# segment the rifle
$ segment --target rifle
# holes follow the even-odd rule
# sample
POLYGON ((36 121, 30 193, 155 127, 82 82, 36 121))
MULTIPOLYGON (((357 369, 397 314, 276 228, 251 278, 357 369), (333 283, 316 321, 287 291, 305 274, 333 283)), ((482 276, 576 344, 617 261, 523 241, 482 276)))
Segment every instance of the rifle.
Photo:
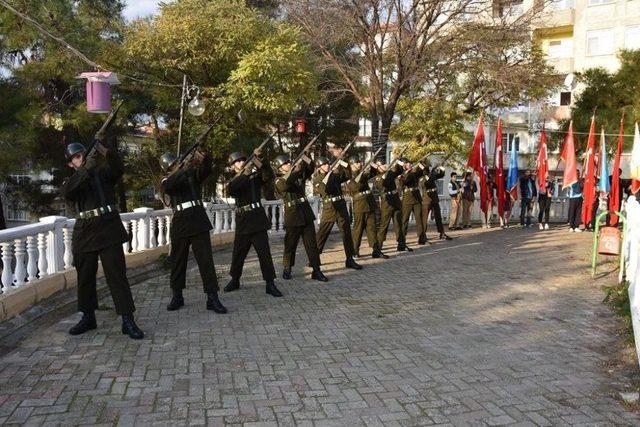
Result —
POLYGON ((360 173, 356 176, 355 181, 359 183, 363 176, 365 172, 369 169, 371 165, 375 160, 377 156, 384 147, 385 146, 381 146, 373 155, 367 163, 363 168, 360 173))
POLYGON ((95 155, 96 150, 104 156, 107 150, 103 143, 106 137, 106 132, 113 123, 116 117, 119 110, 123 104, 123 101, 119 101, 115 108, 111 111, 109 115, 101 127, 94 136, 94 142, 90 148, 87 152, 84 157, 86 163, 86 159, 90 157, 95 155))
POLYGON ((306 156, 307 151, 312 147, 322 134, 325 131, 322 129, 303 149, 298 156, 291 165, 291 169, 284 176, 285 179, 288 179, 293 170, 303 161, 306 156))
POLYGON ((253 153, 248 157, 244 164, 243 169, 236 173, 236 175, 231 179, 233 180, 241 175, 251 167, 255 166, 260 168, 262 164, 255 154, 255 151, 262 151, 265 146, 269 143, 278 132, 278 130, 276 130, 267 137, 262 142, 257 149, 255 149, 253 153))
POLYGON ((195 143, 187 150, 183 153, 169 170, 168 177, 180 170, 189 163, 191 162, 196 151, 200 146, 206 139, 209 134, 213 129, 219 121, 217 118, 207 129, 207 130, 197 137, 195 143))
POLYGON ((323 183, 326 185, 330 176, 340 163, 348 151, 353 145, 356 141, 358 137, 356 137, 343 149, 340 155, 339 155, 331 166, 328 172, 324 178, 323 179, 323 183))

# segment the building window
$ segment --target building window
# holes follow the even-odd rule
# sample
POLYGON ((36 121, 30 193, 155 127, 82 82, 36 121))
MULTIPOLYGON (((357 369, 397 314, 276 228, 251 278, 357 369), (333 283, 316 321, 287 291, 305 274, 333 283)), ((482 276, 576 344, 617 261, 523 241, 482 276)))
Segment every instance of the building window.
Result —
POLYGON ((587 31, 587 55, 601 55, 612 54, 614 50, 614 34, 612 29, 604 29, 600 30, 587 31))
POLYGON ((633 50, 636 49, 640 49, 640 25, 638 26, 627 27, 625 34, 625 49, 629 49, 633 50))
POLYGON ((523 4, 523 0, 494 0, 494 12, 496 16, 505 17, 509 16, 516 17, 522 15, 524 11, 523 4))
POLYGON ((506 132, 508 133, 503 133, 502 138, 502 143, 503 147, 507 146, 507 151, 513 151, 513 147, 515 146, 515 151, 520 152, 520 138, 518 134, 516 133, 510 133, 506 132))
POLYGON ((589 6, 601 5, 606 4, 613 3, 617 0, 589 0, 589 6))
POLYGON ((564 56, 564 52, 563 45, 561 40, 550 40, 549 43, 547 54, 549 58, 560 58, 564 56))
POLYGON ((575 6, 573 0, 552 0, 550 6, 551 9, 557 11, 571 9, 575 6))
POLYGON ((560 105, 563 106, 567 106, 571 105, 572 93, 570 92, 560 92, 560 105))

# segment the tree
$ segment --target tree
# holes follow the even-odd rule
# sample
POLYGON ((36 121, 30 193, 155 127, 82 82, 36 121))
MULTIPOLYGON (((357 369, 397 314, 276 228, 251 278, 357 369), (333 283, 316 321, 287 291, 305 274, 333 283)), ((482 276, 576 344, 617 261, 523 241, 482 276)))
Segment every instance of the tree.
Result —
MULTIPOLYGON (((60 184, 60 175, 55 172, 65 164, 63 152, 66 143, 76 141, 88 144, 102 119, 85 112, 83 84, 75 77, 89 66, 58 42, 40 32, 31 24, 2 7, 0 11, 0 27, 3 31, 0 46, 0 65, 4 71, 0 76, 0 97, 4 100, 0 104, 0 181, 7 183, 9 175, 33 170, 54 172, 54 181, 48 182, 33 181, 34 193, 44 193, 43 186, 60 184)), ((19 0, 11 2, 14 8, 30 16, 57 37, 63 38, 92 58, 99 57, 105 46, 118 42, 123 22, 121 15, 123 7, 122 1, 112 0, 89 1, 53 0, 42 2, 19 0)), ((48 197, 34 198, 34 211, 47 210, 48 197)))
POLYGON ((544 2, 519 16, 492 10, 495 2, 481 0, 432 0, 428 2, 421 0, 292 0, 283 2, 288 16, 302 28, 324 67, 334 70, 337 77, 330 90, 350 93, 356 98, 372 122, 373 140, 385 145, 400 101, 407 96, 414 98, 435 96, 449 101, 466 113, 475 113, 485 108, 511 105, 524 99, 545 95, 552 85, 552 70, 545 64, 542 53, 531 38, 531 25, 540 14, 544 2))
MULTIPOLYGON (((579 81, 584 85, 584 89, 577 95, 572 111, 572 117, 575 129, 589 129, 591 118, 595 110, 597 126, 609 133, 618 133, 621 116, 625 114, 625 134, 632 134, 634 123, 640 121, 640 50, 624 50, 619 53, 620 67, 616 72, 610 72, 602 68, 595 68, 589 69, 577 75, 579 81)), ((578 139, 580 143, 575 146, 582 151, 586 145, 586 137, 578 139)), ((625 148, 629 150, 632 140, 628 137, 625 141, 625 148)), ((568 128, 568 120, 561 125, 564 129, 568 128)))
POLYGON ((276 21, 239 0, 183 0, 179 2, 163 4, 157 16, 133 22, 126 32, 122 46, 117 47, 109 56, 114 68, 135 79, 151 81, 162 85, 141 86, 150 99, 150 105, 141 106, 140 114, 148 114, 157 123, 166 123, 166 132, 157 135, 159 144, 143 148, 142 156, 136 156, 134 170, 145 175, 134 177, 147 183, 156 182, 160 174, 156 161, 164 150, 175 151, 179 114, 181 83, 185 74, 189 83, 198 86, 207 105, 205 114, 199 119, 186 114, 182 140, 191 142, 205 128, 205 124, 219 120, 206 145, 219 160, 219 167, 230 147, 251 146, 261 139, 267 128, 290 120, 292 110, 315 97, 316 79, 304 40, 298 29, 285 23, 276 21), (240 110, 243 121, 237 119, 240 110))

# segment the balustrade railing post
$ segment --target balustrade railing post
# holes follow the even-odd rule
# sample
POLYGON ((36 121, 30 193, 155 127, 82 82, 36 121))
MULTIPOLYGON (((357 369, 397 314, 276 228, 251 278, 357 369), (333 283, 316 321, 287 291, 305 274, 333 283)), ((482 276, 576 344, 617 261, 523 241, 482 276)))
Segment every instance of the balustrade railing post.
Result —
POLYGON ((158 225, 158 245, 163 246, 167 244, 167 241, 165 233, 165 217, 161 215, 157 217, 158 225))
POLYGON ((66 224, 68 219, 66 217, 58 216, 47 216, 49 217, 40 218, 40 223, 51 224, 53 229, 47 233, 47 243, 46 247, 47 253, 47 265, 48 269, 47 273, 52 274, 64 270, 64 250, 63 229, 66 224))
POLYGON ((2 276, 1 274, 2 293, 7 292, 13 284, 12 259, 12 246, 11 242, 4 242, 0 244, 0 248, 3 265, 2 276))
POLYGON ((225 228, 225 219, 227 218, 225 210, 216 210, 215 213, 213 226, 214 224, 214 233, 217 234, 222 233, 225 228))
POLYGON ((165 216, 166 230, 166 244, 170 244, 171 243, 171 239, 170 236, 172 216, 169 214, 165 216))
POLYGON ((37 239, 37 235, 27 236, 27 276, 29 283, 37 279, 38 267, 38 256, 37 239))
POLYGON ((16 287, 24 286, 26 277, 25 254, 26 254, 25 247, 25 241, 22 239, 14 239, 15 257, 15 265, 14 276, 15 278, 14 283, 16 287))
POLYGON ((137 208, 132 212, 137 213, 144 214, 144 216, 138 220, 138 227, 137 231, 138 235, 138 245, 137 250, 143 250, 151 248, 151 241, 150 237, 152 232, 151 227, 151 217, 150 213, 154 210, 152 208, 140 207, 142 208, 137 208))
POLYGON ((72 230, 68 227, 64 227, 63 232, 64 254, 63 253, 64 269, 68 269, 72 268, 73 264, 72 245, 72 230))
POLYGON ((132 220, 131 223, 131 233, 132 237, 131 244, 131 252, 137 252, 141 249, 139 248, 138 231, 138 224, 139 224, 138 220, 132 220))
POLYGON ((37 238, 38 242, 38 272, 39 278, 47 277, 48 273, 47 244, 47 235, 44 233, 39 233, 37 238))

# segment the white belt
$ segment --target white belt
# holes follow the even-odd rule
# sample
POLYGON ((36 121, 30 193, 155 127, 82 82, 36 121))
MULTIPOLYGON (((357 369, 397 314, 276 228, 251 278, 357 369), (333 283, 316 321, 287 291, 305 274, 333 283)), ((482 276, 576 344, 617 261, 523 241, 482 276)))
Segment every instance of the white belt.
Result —
POLYGON ((80 212, 77 217, 80 219, 87 219, 107 214, 107 213, 118 212, 117 208, 113 205, 109 205, 104 207, 100 207, 92 210, 80 212))
POLYGON ((419 190, 418 187, 408 187, 410 188, 405 188, 404 190, 405 194, 407 192, 411 192, 419 190))
POLYGON ((342 200, 344 200, 344 197, 342 196, 334 196, 336 197, 324 198, 323 197, 323 201, 326 202, 334 202, 342 200))
POLYGON ((256 202, 246 205, 237 208, 237 211, 242 212, 247 212, 256 209, 261 208, 262 206, 261 202, 256 202))
POLYGON ((195 201, 191 201, 185 202, 181 204, 176 205, 173 209, 174 212, 178 212, 194 207, 199 206, 203 206, 203 202, 200 200, 193 200, 195 201))
POLYGON ((360 196, 364 196, 372 194, 371 190, 365 190, 367 191, 360 192, 355 195, 356 197, 360 196))

